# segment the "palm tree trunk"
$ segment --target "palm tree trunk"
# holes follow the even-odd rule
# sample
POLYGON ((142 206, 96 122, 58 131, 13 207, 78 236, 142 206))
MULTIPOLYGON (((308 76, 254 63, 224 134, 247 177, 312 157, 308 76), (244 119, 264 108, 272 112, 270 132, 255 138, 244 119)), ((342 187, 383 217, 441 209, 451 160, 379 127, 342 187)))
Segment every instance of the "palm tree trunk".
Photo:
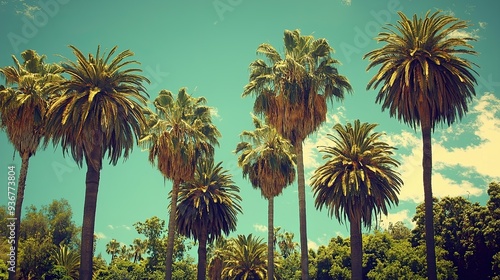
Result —
MULTIPOLYGON (((17 266, 19 242, 20 228, 22 209, 22 204, 23 204, 26 181, 30 155, 28 152, 25 152, 20 155, 22 160, 21 169, 19 175, 19 179, 17 188, 17 192, 14 217, 15 219, 15 226, 14 247, 15 261, 14 268, 19 267, 17 266)), ((16 269, 13 271, 9 271, 9 280, 13 280, 17 279, 16 276, 16 269)))
POLYGON ((168 230, 166 259, 166 263, 165 280, 171 280, 172 278, 173 253, 174 242, 176 230, 176 216, 178 195, 180 184, 180 180, 175 179, 173 183, 170 206, 170 212, 168 226, 168 230))
POLYGON ((274 198, 272 195, 268 200, 268 245, 268 261, 267 272, 268 278, 269 280, 273 280, 274 278, 274 198))
POLYGON ((81 249, 79 279, 82 280, 92 280, 94 233, 94 228, 96 211, 97 199, 100 176, 100 168, 96 169, 89 159, 87 159, 86 188, 84 206, 83 224, 82 228, 81 249))
POLYGON ((207 253, 207 240, 208 236, 207 227, 203 225, 201 235, 198 241, 198 256, 197 275, 197 279, 200 280, 205 280, 206 278, 206 265, 207 261, 206 257, 207 253))
POLYGON ((301 279, 305 280, 309 279, 308 266, 308 249, 306 212, 305 189, 304 165, 303 162, 303 152, 302 141, 298 141, 298 144, 296 145, 297 163, 298 187, 299 212, 300 232, 301 261, 301 279))
POLYGON ((434 232, 433 205, 432 182, 432 145, 431 126, 430 119, 426 118, 422 118, 421 125, 422 130, 423 152, 423 162, 422 160, 423 172, 424 198, 425 212, 425 229, 426 251, 426 255, 428 274, 428 280, 436 280, 437 278, 436 261, 434 232))
POLYGON ((350 239, 351 253, 351 280, 362 280, 362 245, 361 222, 361 218, 354 217, 350 222, 350 233, 351 241, 350 239))

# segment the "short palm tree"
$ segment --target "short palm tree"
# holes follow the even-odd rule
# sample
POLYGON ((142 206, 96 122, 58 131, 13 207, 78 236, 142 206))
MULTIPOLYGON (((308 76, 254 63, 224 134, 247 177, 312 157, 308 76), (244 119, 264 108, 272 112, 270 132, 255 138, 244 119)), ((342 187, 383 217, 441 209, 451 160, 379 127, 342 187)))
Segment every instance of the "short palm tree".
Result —
POLYGON ((242 198, 238 195, 239 189, 231 178, 231 175, 221 167, 222 161, 214 166, 213 159, 199 160, 193 180, 181 184, 179 194, 179 201, 177 209, 177 224, 179 233, 189 238, 194 238, 198 243, 198 261, 197 280, 206 279, 207 251, 207 242, 211 243, 223 234, 227 235, 236 229, 237 219, 237 214, 242 212, 240 204, 242 198))
MULTIPOLYGON (((100 173, 103 158, 107 152, 110 164, 116 165, 120 157, 127 158, 146 125, 146 120, 142 109, 146 104, 147 99, 143 82, 150 82, 143 76, 136 73, 141 70, 127 67, 139 62, 126 59, 134 55, 130 50, 124 51, 112 58, 118 47, 113 47, 108 54, 101 54, 98 46, 96 56, 89 54, 88 58, 74 46, 70 46, 77 59, 76 63, 69 60, 62 64, 65 73, 69 75, 69 79, 58 84, 55 90, 61 91, 62 95, 54 101, 47 113, 46 133, 55 145, 60 143, 64 154, 70 153, 80 167, 84 160, 87 166, 85 198, 81 244, 81 255, 80 280, 90 280, 92 276, 92 267, 94 228, 100 173)), ((46 145, 50 139, 46 138, 46 145)))
POLYGON ((235 153, 239 153, 238 161, 238 165, 242 168, 244 177, 248 177, 251 183, 254 188, 260 189, 261 193, 268 201, 268 266, 267 270, 269 279, 274 279, 274 197, 282 193, 283 189, 295 181, 295 155, 293 152, 293 147, 290 142, 282 137, 274 128, 264 124, 254 116, 253 121, 255 127, 255 131, 245 131, 241 133, 242 142, 238 143, 235 153))
MULTIPOLYGON (((0 76, 4 76, 7 88, 2 86, 0 89, 0 127, 5 129, 9 140, 14 146, 22 161, 17 188, 17 192, 14 213, 17 218, 15 222, 15 244, 19 243, 19 228, 21 220, 21 214, 29 163, 29 159, 36 153, 44 133, 44 129, 46 114, 52 94, 50 89, 52 85, 62 79, 61 73, 62 69, 57 64, 45 64, 45 56, 40 56, 33 50, 26 50, 20 54, 24 60, 22 64, 18 61, 16 57, 12 56, 15 66, 8 66, 0 69, 0 76)), ((9 272, 9 279, 15 279, 15 272, 9 272)), ((16 254, 19 246, 15 246, 16 254)))
POLYGON ((78 252, 72 250, 66 245, 59 245, 59 247, 52 255, 53 261, 54 259, 55 264, 61 266, 65 268, 68 274, 68 276, 74 279, 79 279, 79 275, 80 257, 78 252))
POLYGON ((255 237, 251 234, 247 235, 249 236, 239 235, 235 238, 229 239, 228 249, 224 253, 224 267, 222 271, 222 279, 232 279, 237 280, 241 279, 254 280, 260 280, 267 279, 266 262, 266 253, 267 247, 262 238, 255 237))
POLYGON ((476 54, 469 43, 473 38, 455 36, 458 32, 467 27, 467 23, 452 16, 443 14, 439 11, 431 14, 427 13, 423 19, 414 15, 412 19, 408 19, 403 13, 399 12, 400 20, 396 26, 391 24, 375 39, 386 44, 380 48, 367 53, 364 57, 370 59, 369 69, 380 65, 378 72, 368 83, 367 89, 376 88, 382 84, 376 99, 376 103, 382 103, 382 110, 389 109, 391 117, 395 116, 415 129, 420 126, 422 132, 423 150, 423 177, 426 224, 426 245, 429 279, 437 279, 434 236, 432 194, 432 152, 431 135, 437 123, 450 125, 463 116, 468 110, 468 103, 475 94, 474 86, 477 82, 472 73, 477 73, 471 68, 474 64, 464 58, 464 55, 476 54))
POLYGON ((399 166, 398 162, 391 157, 393 148, 380 140, 382 133, 371 133, 376 124, 361 123, 357 119, 353 125, 349 122, 345 127, 339 124, 333 127, 337 135, 328 134, 329 139, 333 142, 333 146, 323 147, 321 151, 325 154, 323 158, 328 160, 315 171, 311 179, 316 208, 321 210, 323 206, 328 207, 330 216, 334 216, 341 222, 348 220, 350 224, 351 262, 351 280, 362 280, 362 246, 361 221, 365 227, 371 227, 372 220, 380 213, 387 215, 387 205, 398 204, 398 195, 402 182, 398 174, 393 168, 399 166))
POLYGON ((306 137, 318 129, 321 124, 326 120, 327 108, 327 102, 336 99, 341 100, 344 96, 344 92, 352 90, 348 80, 339 74, 335 65, 339 62, 331 57, 333 50, 325 38, 316 39, 312 36, 302 36, 299 30, 284 30, 284 42, 285 52, 283 58, 273 46, 265 43, 258 46, 257 53, 265 56, 267 62, 261 59, 256 60, 250 64, 250 75, 249 82, 244 88, 243 96, 254 95, 256 98, 254 106, 254 112, 259 115, 265 115, 268 123, 276 128, 278 132, 291 141, 297 157, 298 193, 300 229, 301 263, 302 279, 308 279, 308 259, 304 169, 302 144, 306 137))
POLYGON ((133 241, 132 247, 133 257, 133 262, 136 263, 142 260, 143 259, 142 255, 146 252, 147 248, 147 240, 142 240, 139 238, 135 238, 133 241))
POLYGON ((212 245, 210 249, 211 254, 210 261, 208 265, 208 278, 211 280, 222 280, 222 271, 224 267, 224 253, 228 250, 229 242, 223 235, 215 240, 211 245, 212 245))
POLYGON ((116 239, 115 239, 110 240, 106 245, 106 253, 111 255, 111 259, 112 261, 116 258, 120 251, 120 244, 116 239))
POLYGON ((205 156, 209 157, 213 154, 214 146, 218 144, 217 138, 220 137, 220 133, 212 123, 211 114, 211 108, 205 105, 207 100, 203 97, 193 97, 188 94, 186 88, 181 88, 175 98, 170 91, 162 90, 154 101, 156 113, 149 113, 149 128, 140 141, 142 146, 149 149, 149 159, 152 164, 157 163, 158 168, 164 177, 173 181, 169 211, 166 264, 166 279, 170 280, 172 276, 172 268, 174 239, 176 231, 176 223, 177 203, 180 184, 194 179, 198 158, 205 156))

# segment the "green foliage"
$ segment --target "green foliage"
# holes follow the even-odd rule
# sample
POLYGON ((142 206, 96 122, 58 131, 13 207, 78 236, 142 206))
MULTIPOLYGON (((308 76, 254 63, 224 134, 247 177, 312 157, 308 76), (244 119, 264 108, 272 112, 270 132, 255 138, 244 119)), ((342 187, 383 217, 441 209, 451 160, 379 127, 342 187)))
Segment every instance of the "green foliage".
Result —
MULTIPOLYGON (((440 248, 444 251, 443 258, 448 261, 451 261, 456 269, 456 273, 459 279, 470 279, 474 278, 483 279, 487 279, 493 277, 497 272, 493 269, 494 255, 500 251, 500 210, 496 207, 500 206, 500 185, 493 181, 489 186, 488 193, 490 198, 485 207, 475 203, 473 204, 467 200, 461 197, 445 197, 439 200, 434 199, 434 226, 436 230, 436 251, 440 248)), ((424 223, 424 204, 418 206, 414 219, 416 226, 412 233, 412 246, 417 246, 423 244, 425 236, 424 223)))
POLYGON ((52 268, 54 264, 51 258, 52 251, 56 248, 52 241, 50 236, 36 238, 32 236, 22 241, 19 248, 19 260, 18 264, 21 277, 32 279, 39 279, 52 268))

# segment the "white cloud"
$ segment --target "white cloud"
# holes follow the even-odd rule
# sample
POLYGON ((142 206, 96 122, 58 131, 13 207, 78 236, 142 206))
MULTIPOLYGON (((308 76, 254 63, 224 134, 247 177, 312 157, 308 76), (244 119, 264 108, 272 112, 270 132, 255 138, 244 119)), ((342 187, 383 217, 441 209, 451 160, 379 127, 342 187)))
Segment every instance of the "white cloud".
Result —
POLYGON ((342 3, 347 6, 350 6, 352 1, 353 0, 342 0, 342 3))
POLYGON ((95 232, 94 235, 95 235, 97 239, 105 239, 107 238, 105 234, 101 232, 95 232))
MULTIPOLYGON (((494 180, 500 180, 500 174, 496 161, 500 156, 500 99, 493 94, 488 92, 473 100, 469 106, 469 112, 463 121, 458 121, 450 127, 442 128, 438 126, 433 136, 433 195, 437 197, 452 196, 479 196, 483 194, 488 183, 494 180), (482 180, 485 185, 477 185, 477 180, 473 183, 474 178, 482 180), (460 174, 452 174, 460 169, 460 174), (456 144, 464 141, 468 144, 456 144)), ((404 182, 399 198, 402 201, 410 201, 416 203, 423 203, 422 160, 422 144, 420 132, 408 129, 397 133, 388 132, 383 140, 392 146, 397 147, 395 156, 401 164, 399 171, 404 182)), ((340 106, 334 115, 330 115, 324 125, 313 135, 304 141, 304 164, 306 168, 306 178, 310 179, 315 169, 323 163, 322 156, 317 146, 331 145, 326 135, 332 132, 332 126, 337 123, 345 123, 348 119, 340 106)))
POLYGON ((313 249, 311 250, 317 251, 319 247, 319 245, 315 242, 311 240, 308 240, 308 249, 313 249))
POLYGON ((267 226, 259 224, 254 224, 253 226, 255 231, 260 232, 267 232, 267 228, 268 230, 267 226))
POLYGON ((460 30, 456 30, 452 31, 449 35, 450 38, 475 38, 475 39, 479 38, 477 29, 475 29, 470 31, 460 30))
MULTIPOLYGON (((476 175, 482 178, 485 183, 492 180, 500 180, 500 174, 496 161, 500 156, 500 107, 500 100, 491 93, 486 93, 471 104, 471 110, 468 115, 471 125, 464 123, 457 123, 453 125, 453 129, 448 128, 443 131, 444 137, 433 137, 433 195, 437 197, 450 196, 478 196, 484 193, 484 186, 476 186, 468 180, 464 180, 457 177, 452 178, 445 172, 455 168, 466 169, 465 173, 457 174, 463 177, 470 177, 476 175), (465 139, 464 132, 468 130, 472 130, 478 139, 478 143, 460 147, 447 148, 446 140, 457 137, 465 139)), ((409 200, 418 203, 423 202, 423 190, 421 162, 422 158, 421 137, 403 130, 400 135, 388 136, 388 143, 401 148, 397 151, 404 154, 399 154, 402 165, 400 169, 401 176, 405 184, 400 192, 400 201, 409 200), (408 148, 409 152, 403 153, 408 148)))
POLYGON ((480 28, 485 29, 488 24, 487 22, 480 22, 478 23, 480 27, 480 28))
POLYGON ((380 224, 379 224, 382 229, 388 229, 389 224, 394 224, 397 222, 403 222, 408 228, 413 229, 415 225, 412 221, 412 218, 408 209, 407 209, 397 212, 393 213, 389 213, 387 216, 383 215, 382 215, 380 224))

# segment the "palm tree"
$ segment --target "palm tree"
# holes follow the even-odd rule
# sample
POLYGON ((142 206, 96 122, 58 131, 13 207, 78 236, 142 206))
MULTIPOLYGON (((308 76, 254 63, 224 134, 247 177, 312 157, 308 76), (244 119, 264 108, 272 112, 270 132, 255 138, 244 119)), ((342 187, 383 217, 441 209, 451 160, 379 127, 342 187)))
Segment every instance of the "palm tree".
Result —
POLYGON ((274 128, 264 124, 254 116, 253 121, 255 127, 255 131, 246 131, 242 132, 241 137, 243 141, 238 144, 235 152, 240 154, 238 158, 238 165, 242 168, 244 178, 248 177, 253 187, 261 190, 261 194, 268 200, 268 266, 267 270, 269 279, 274 279, 274 197, 280 194, 286 186, 290 185, 295 179, 295 156, 293 153, 293 147, 290 142, 282 137, 274 128))
POLYGON ((240 279, 255 280, 266 279, 266 253, 267 247, 262 238, 255 237, 250 234, 248 236, 238 235, 236 239, 230 239, 229 242, 230 242, 228 250, 224 252, 224 266, 222 273, 223 279, 240 279))
POLYGON ((143 76, 136 74, 140 69, 125 67, 139 62, 125 59, 134 55, 128 49, 111 58, 117 49, 116 45, 107 55, 101 54, 98 46, 96 56, 89 54, 88 59, 75 46, 70 46, 77 59, 76 63, 69 60, 62 64, 65 73, 69 74, 69 79, 59 84, 55 89, 61 91, 62 95, 51 106, 47 113, 47 123, 46 130, 54 145, 60 143, 64 154, 69 152, 80 167, 84 159, 87 166, 86 186, 81 244, 81 253, 80 280, 90 280, 92 276, 92 267, 94 227, 100 173, 103 158, 107 152, 110 164, 116 165, 120 157, 127 158, 139 136, 146 125, 146 120, 142 111, 147 99, 143 94, 146 90, 141 83, 149 81, 143 76))
POLYGON ((224 236, 220 236, 220 237, 216 239, 214 243, 211 244, 211 247, 209 247, 211 254, 210 262, 208 266, 208 278, 211 280, 222 280, 222 271, 224 267, 224 253, 228 250, 229 242, 224 236))
MULTIPOLYGON (((8 66, 0 69, 0 75, 5 77, 7 87, 0 88, 0 127, 5 129, 9 140, 14 146, 22 161, 17 190, 14 214, 16 218, 15 225, 15 244, 19 243, 19 229, 21 221, 21 214, 29 163, 29 159, 35 154, 37 150, 44 133, 44 129, 45 117, 51 95, 50 89, 52 84, 61 80, 61 68, 54 64, 46 64, 44 61, 46 57, 38 55, 35 50, 26 50, 20 54, 24 60, 22 65, 15 56, 12 56, 15 66, 8 66)), ((15 279, 15 272, 9 271, 9 279, 15 279)), ((17 256, 17 251, 19 246, 15 246, 15 253, 17 256)))
POLYGON ((387 205, 398 204, 398 195, 402 182, 397 172, 392 169, 400 164, 391 157, 393 148, 380 140, 382 133, 371 133, 376 124, 361 123, 357 119, 353 125, 349 122, 345 127, 338 123, 333 128, 338 135, 328 135, 334 146, 323 147, 321 152, 325 153, 324 158, 328 161, 316 170, 311 178, 316 208, 321 210, 323 206, 329 208, 329 215, 334 216, 341 222, 348 220, 350 224, 351 262, 351 279, 362 280, 362 246, 361 221, 365 227, 371 227, 372 220, 382 213, 387 215, 387 205))
POLYGON ((78 272, 80 264, 80 258, 79 254, 75 251, 71 250, 67 245, 59 245, 59 249, 54 251, 52 255, 53 260, 54 260, 56 265, 63 266, 66 270, 69 276, 74 279, 79 279, 79 274, 78 272))
POLYGON ((114 239, 110 240, 106 245, 106 253, 111 255, 111 260, 113 261, 116 257, 117 255, 120 251, 120 243, 118 242, 114 239))
POLYGON ((437 124, 445 124, 450 125, 463 116, 468 110, 468 103, 475 94, 474 85, 477 83, 471 72, 476 73, 472 68, 473 64, 461 55, 476 54, 468 42, 475 39, 467 37, 457 37, 456 34, 467 27, 467 23, 449 15, 442 14, 438 11, 429 16, 428 11, 423 19, 414 15, 410 21, 403 13, 399 12, 400 20, 397 25, 390 24, 376 39, 387 44, 368 53, 363 57, 371 59, 367 70, 380 65, 378 72, 368 83, 367 89, 376 88, 382 83, 382 87, 377 94, 376 103, 382 103, 382 110, 389 109, 391 118, 395 116, 415 129, 420 126, 422 132, 423 150, 423 183, 424 187, 426 246, 429 279, 437 279, 433 221, 432 188, 432 155, 431 134, 437 124))
POLYGON ((174 181, 171 193, 170 212, 168 226, 166 266, 166 279, 170 280, 172 276, 172 267, 174 240, 176 229, 176 223, 177 203, 180 184, 194 179, 198 158, 205 156, 210 157, 213 153, 213 145, 219 144, 216 138, 220 137, 220 133, 212 123, 211 116, 211 108, 205 105, 206 101, 204 97, 195 98, 189 95, 185 88, 180 88, 176 99, 170 91, 162 90, 154 101, 154 105, 156 109, 156 114, 150 113, 149 128, 146 134, 141 138, 140 142, 143 147, 149 148, 149 161, 153 164, 157 161, 158 168, 164 177, 174 181))
POLYGON ((250 64, 250 75, 249 82, 244 88, 243 96, 254 95, 256 98, 254 106, 254 112, 260 115, 265 115, 269 124, 276 128, 278 132, 291 141, 297 156, 298 191, 299 209, 302 279, 308 279, 308 257, 306 219, 305 185, 302 144, 307 136, 318 129, 321 124, 326 120, 327 108, 327 101, 340 100, 344 98, 344 91, 352 91, 351 87, 347 79, 339 74, 335 66, 339 62, 331 57, 333 50, 325 39, 316 39, 312 36, 302 36, 299 30, 290 31, 285 29, 284 37, 285 54, 283 59, 274 47, 269 44, 262 44, 257 48, 257 53, 265 56, 268 62, 258 59, 250 64))
POLYGON ((133 242, 132 248, 133 256, 133 262, 136 263, 142 260, 142 254, 144 254, 146 252, 147 248, 147 240, 144 240, 144 241, 139 238, 135 238, 133 242))
POLYGON ((193 237, 198 243, 198 260, 197 279, 206 279, 207 251, 207 242, 211 243, 223 233, 227 235, 232 231, 236 230, 237 214, 242 212, 240 204, 242 198, 238 195, 239 187, 235 185, 228 172, 221 167, 222 161, 214 166, 213 159, 199 160, 193 180, 181 184, 179 192, 179 201, 177 209, 177 224, 179 233, 189 238, 193 237))

